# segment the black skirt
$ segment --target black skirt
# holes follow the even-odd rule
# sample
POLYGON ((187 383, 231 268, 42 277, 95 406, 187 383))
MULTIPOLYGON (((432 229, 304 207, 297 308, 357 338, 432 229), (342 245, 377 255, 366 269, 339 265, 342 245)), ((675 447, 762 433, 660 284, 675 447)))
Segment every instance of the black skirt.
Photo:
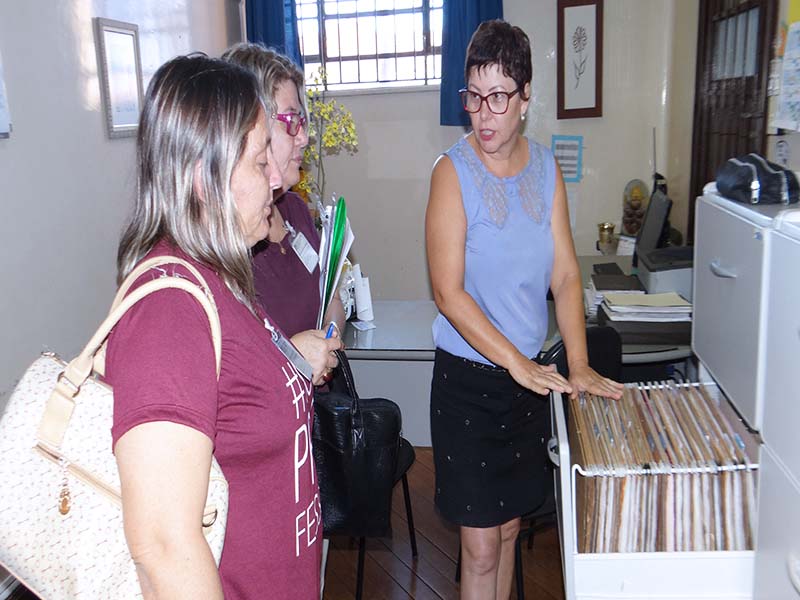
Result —
POLYGON ((458 525, 474 527, 490 527, 499 525, 533 510, 544 500, 547 486, 552 486, 552 472, 547 465, 546 444, 550 429, 548 399, 517 384, 506 370, 471 361, 436 349, 431 393, 431 431, 435 468, 435 504, 444 518, 458 525))

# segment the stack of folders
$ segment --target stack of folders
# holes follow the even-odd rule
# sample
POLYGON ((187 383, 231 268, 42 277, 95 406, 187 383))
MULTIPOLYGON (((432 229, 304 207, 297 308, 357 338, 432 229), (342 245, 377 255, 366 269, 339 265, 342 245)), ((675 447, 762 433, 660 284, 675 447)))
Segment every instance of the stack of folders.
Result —
POLYGON ((587 553, 711 551, 749 550, 753 548, 753 528, 756 512, 756 464, 752 459, 757 453, 757 444, 743 426, 710 391, 701 384, 663 384, 627 386, 620 401, 589 395, 570 401, 570 435, 574 456, 573 471, 579 552, 587 553))
POLYGON ((686 344, 690 343, 692 312, 692 305, 676 292, 635 295, 610 293, 606 294, 598 312, 598 323, 615 328, 621 336, 623 343, 665 343, 686 344))
POLYGON ((598 308, 603 301, 605 296, 610 293, 627 294, 635 294, 640 295, 646 293, 637 277, 633 275, 615 274, 602 274, 596 273, 592 275, 588 285, 584 290, 584 298, 586 315, 590 321, 595 321, 598 316, 598 308))

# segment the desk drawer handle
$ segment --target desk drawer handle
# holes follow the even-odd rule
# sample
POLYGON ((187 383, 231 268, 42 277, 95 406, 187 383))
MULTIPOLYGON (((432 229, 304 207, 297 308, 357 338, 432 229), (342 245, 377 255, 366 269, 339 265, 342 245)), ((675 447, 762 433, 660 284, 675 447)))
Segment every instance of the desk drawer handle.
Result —
POLYGON ((548 440, 547 449, 548 455, 551 461, 556 467, 560 466, 559 456, 558 441, 556 437, 552 437, 548 440))
POLYGON ((737 278, 737 273, 733 270, 725 268, 721 266, 718 259, 715 259, 710 262, 710 268, 713 274, 718 277, 723 278, 729 278, 733 279, 737 278))
POLYGON ((794 552, 790 552, 787 558, 787 568, 790 580, 796 591, 800 594, 800 556, 794 552))

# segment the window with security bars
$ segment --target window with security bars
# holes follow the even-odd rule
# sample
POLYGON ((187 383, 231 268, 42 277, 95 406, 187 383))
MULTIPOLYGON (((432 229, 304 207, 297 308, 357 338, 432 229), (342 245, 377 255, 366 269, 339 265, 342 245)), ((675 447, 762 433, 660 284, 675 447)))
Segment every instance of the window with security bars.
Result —
POLYGON ((301 51, 303 55, 307 83, 314 84, 320 69, 324 69, 326 76, 325 86, 328 90, 438 84, 441 80, 441 60, 443 0, 295 0, 301 51))

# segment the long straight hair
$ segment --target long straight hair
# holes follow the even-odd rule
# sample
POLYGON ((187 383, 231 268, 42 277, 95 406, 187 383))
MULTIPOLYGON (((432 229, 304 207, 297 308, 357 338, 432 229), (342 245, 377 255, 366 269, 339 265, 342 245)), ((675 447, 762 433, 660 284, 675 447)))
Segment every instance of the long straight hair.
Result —
POLYGON ((118 278, 119 283, 160 240, 167 240, 191 257, 214 269, 237 299, 255 314, 255 295, 249 248, 243 235, 230 186, 233 170, 243 153, 249 132, 255 125, 261 109, 265 107, 255 77, 246 70, 230 63, 200 55, 176 57, 158 69, 148 88, 139 124, 137 142, 137 191, 132 215, 122 235, 117 256, 118 278))

